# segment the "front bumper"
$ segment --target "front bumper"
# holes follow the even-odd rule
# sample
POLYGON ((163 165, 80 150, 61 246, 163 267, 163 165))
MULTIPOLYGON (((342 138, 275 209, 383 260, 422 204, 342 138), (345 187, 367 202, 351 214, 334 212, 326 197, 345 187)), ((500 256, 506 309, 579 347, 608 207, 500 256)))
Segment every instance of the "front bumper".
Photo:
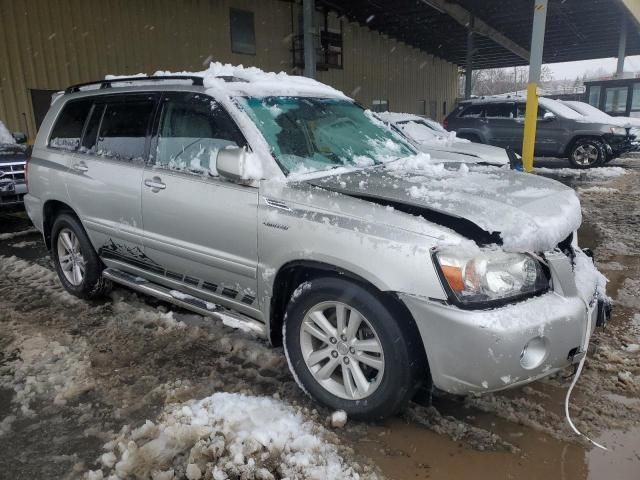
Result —
POLYGON ((27 186, 24 182, 17 183, 11 180, 2 181, 0 178, 0 206, 20 204, 23 203, 23 198, 27 191, 27 186))
POLYGON ((638 143, 634 141, 635 137, 632 135, 619 135, 607 134, 604 137, 606 141, 607 151, 608 156, 616 156, 616 157, 625 153, 638 150, 638 143))
POLYGON ((403 294, 399 296, 410 311, 417 324, 427 355, 430 371, 434 385, 440 389, 455 394, 495 391, 531 382, 577 362, 583 354, 582 347, 595 328, 598 314, 597 301, 581 298, 575 285, 569 259, 558 254, 550 263, 554 280, 554 290, 540 296, 521 302, 489 310, 463 310, 451 305, 429 299, 403 294))

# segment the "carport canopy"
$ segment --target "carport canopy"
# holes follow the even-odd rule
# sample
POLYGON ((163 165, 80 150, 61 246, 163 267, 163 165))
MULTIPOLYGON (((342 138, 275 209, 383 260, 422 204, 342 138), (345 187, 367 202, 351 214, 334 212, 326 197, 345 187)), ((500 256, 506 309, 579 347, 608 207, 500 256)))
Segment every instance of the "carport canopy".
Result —
MULTIPOLYGON (((461 66, 465 65, 467 53, 467 35, 470 29, 474 32, 473 53, 473 69, 508 67, 528 64, 535 0, 351 0, 344 2, 333 0, 317 0, 317 6, 334 10, 350 19, 405 43, 461 66)), ((551 63, 613 57, 618 56, 621 24, 627 22, 626 56, 640 54, 640 0, 549 0, 544 47, 543 63, 551 63)))

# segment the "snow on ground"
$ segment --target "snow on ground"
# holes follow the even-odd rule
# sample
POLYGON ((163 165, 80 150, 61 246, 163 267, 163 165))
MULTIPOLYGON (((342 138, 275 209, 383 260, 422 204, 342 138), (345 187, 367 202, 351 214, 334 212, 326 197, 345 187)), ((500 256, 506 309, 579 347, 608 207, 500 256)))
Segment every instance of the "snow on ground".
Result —
POLYGON ((8 240, 22 236, 29 235, 33 233, 38 233, 37 229, 33 228, 29 228, 27 229, 15 232, 4 233, 0 234, 0 241, 8 240))
POLYGON ((168 406, 156 425, 150 421, 132 431, 126 426, 119 436, 106 445, 107 455, 102 462, 104 475, 116 474, 116 478, 146 478, 164 475, 168 478, 212 478, 216 479, 241 478, 272 479, 276 478, 325 479, 356 479, 361 477, 338 453, 335 447, 324 439, 326 431, 316 423, 307 419, 297 410, 275 398, 220 392, 198 401, 168 406))

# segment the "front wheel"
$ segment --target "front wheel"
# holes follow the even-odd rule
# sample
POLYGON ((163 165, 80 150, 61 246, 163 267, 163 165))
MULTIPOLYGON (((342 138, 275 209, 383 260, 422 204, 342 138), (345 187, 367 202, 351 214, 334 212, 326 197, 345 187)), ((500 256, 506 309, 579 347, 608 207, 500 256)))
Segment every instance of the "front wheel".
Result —
POLYGON ((51 251, 55 269, 64 288, 70 293, 80 298, 91 299, 100 297, 107 293, 110 287, 110 283, 102 277, 103 266, 81 224, 75 216, 64 213, 57 217, 53 225, 51 234, 52 242, 51 251))
POLYGON ((288 305, 283 331, 285 351, 289 365, 300 385, 310 396, 331 408, 345 410, 350 416, 358 418, 381 418, 394 414, 404 407, 421 384, 418 375, 428 380, 428 371, 422 360, 419 336, 409 334, 408 319, 395 314, 372 292, 356 283, 328 276, 308 282, 297 289, 288 305))
POLYGON ((602 165, 606 159, 606 148, 602 141, 597 139, 586 138, 582 139, 578 139, 573 146, 569 154, 569 161, 574 168, 585 169, 602 165))

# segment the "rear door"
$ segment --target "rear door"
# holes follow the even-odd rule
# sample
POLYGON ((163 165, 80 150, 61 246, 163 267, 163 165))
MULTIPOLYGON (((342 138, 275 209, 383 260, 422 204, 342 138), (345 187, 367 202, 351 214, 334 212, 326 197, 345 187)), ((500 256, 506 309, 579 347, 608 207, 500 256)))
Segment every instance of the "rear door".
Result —
POLYGON ((152 148, 153 155, 144 173, 142 200, 145 253, 149 259, 161 266, 162 270, 156 272, 164 283, 179 282, 199 295, 242 311, 256 306, 257 268, 257 220, 258 188, 239 184, 218 177, 215 168, 217 152, 229 145, 246 146, 243 135, 227 112, 211 98, 201 93, 187 92, 175 92, 162 95, 157 131, 152 148))
POLYGON ((70 163, 67 184, 68 194, 92 241, 102 257, 118 262, 134 263, 143 260, 142 241, 141 185, 145 159, 148 154, 150 139, 150 130, 158 96, 154 94, 124 94, 93 97, 90 114, 85 126, 81 144, 70 163))

